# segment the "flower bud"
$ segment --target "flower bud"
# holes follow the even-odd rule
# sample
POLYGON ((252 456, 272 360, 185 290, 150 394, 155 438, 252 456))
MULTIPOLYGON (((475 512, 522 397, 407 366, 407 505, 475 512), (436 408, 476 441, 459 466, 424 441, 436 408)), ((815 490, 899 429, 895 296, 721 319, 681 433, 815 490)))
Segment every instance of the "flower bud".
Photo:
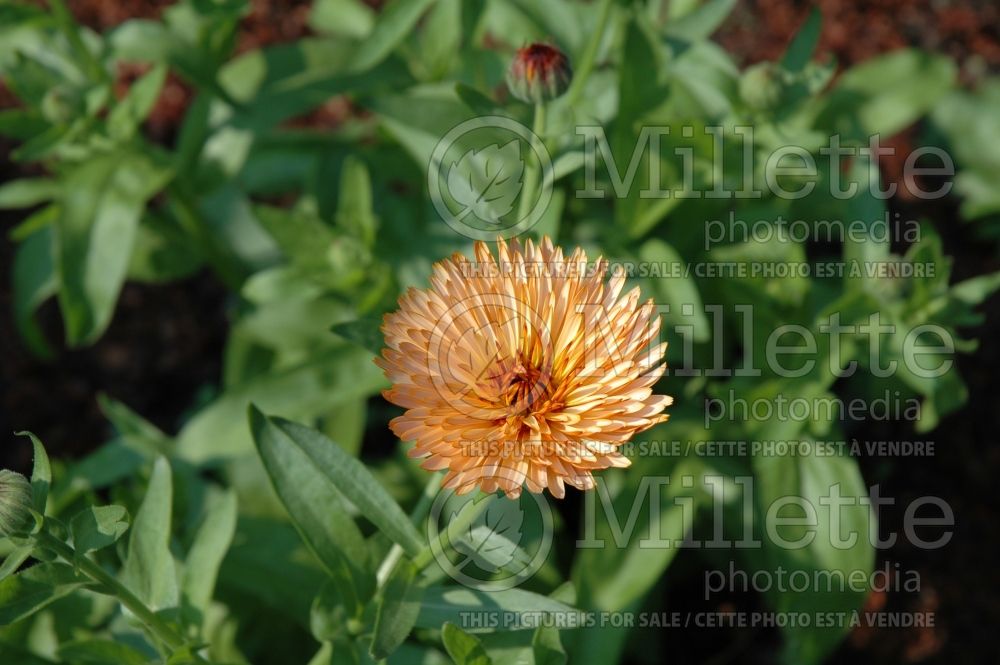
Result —
POLYGON ((518 50, 507 73, 507 84, 512 94, 520 100, 537 105, 556 98, 563 94, 569 86, 572 76, 572 71, 567 57, 558 48, 540 43, 533 43, 518 50))
POLYGON ((760 111, 773 110, 781 104, 786 87, 782 70, 775 62, 760 62, 748 68, 741 77, 739 83, 739 92, 742 99, 750 109, 760 111))
POLYGON ((0 472, 0 536, 12 536, 23 535, 31 531, 35 523, 31 513, 33 496, 31 484, 23 475, 3 468, 0 472))

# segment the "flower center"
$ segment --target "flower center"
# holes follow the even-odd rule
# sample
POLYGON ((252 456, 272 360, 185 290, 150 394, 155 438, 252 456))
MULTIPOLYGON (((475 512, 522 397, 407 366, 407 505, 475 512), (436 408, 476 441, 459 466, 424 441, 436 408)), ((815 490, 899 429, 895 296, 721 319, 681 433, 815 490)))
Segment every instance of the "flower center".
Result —
POLYGON ((503 369, 491 378, 496 379, 500 402, 509 409, 508 416, 515 415, 523 415, 529 413, 536 402, 548 395, 550 377, 545 372, 520 354, 507 368, 503 369))

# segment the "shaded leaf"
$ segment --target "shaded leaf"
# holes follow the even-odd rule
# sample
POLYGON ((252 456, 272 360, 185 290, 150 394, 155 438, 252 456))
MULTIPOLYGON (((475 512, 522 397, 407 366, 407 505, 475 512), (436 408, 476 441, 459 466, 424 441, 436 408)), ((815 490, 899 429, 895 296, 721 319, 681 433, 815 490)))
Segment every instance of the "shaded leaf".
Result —
POLYGON ((85 509, 72 518, 70 525, 75 550, 80 555, 107 547, 115 543, 129 529, 128 514, 125 507, 117 505, 92 506, 85 509))

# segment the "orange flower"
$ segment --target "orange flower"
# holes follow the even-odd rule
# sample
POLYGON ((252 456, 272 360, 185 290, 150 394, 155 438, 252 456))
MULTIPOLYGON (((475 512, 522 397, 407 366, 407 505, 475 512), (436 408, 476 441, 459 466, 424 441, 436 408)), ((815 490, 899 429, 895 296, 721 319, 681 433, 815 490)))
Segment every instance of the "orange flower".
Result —
POLYGON ((416 442, 408 454, 429 470, 448 469, 443 486, 464 493, 479 487, 485 492, 500 490, 516 499, 525 485, 531 493, 549 489, 558 499, 564 496, 566 483, 583 490, 594 488, 594 470, 631 464, 617 449, 635 434, 669 418, 663 411, 673 399, 653 394, 652 387, 666 370, 662 360, 667 344, 658 342, 660 320, 652 300, 640 305, 638 287, 620 298, 625 279, 622 273, 607 279, 608 263, 603 258, 591 265, 581 248, 568 258, 545 237, 539 244, 499 241, 496 260, 485 243, 475 243, 475 262, 458 253, 434 266, 429 290, 410 289, 399 299, 400 310, 386 315, 383 326, 387 347, 376 361, 394 385, 383 396, 408 410, 389 424, 399 439, 416 442))

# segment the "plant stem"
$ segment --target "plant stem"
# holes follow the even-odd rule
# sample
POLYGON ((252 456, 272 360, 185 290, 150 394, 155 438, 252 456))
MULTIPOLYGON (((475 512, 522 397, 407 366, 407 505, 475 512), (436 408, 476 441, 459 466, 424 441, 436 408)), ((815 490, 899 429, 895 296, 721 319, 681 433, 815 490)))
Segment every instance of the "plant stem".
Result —
MULTIPOLYGON (((425 519, 436 496, 443 480, 443 473, 434 473, 426 484, 419 500, 410 516, 411 522, 417 527, 425 519)), ((388 578, 397 562, 403 557, 404 549, 395 542, 380 565, 376 574, 377 585, 381 587, 388 578)))
POLYGON ((170 626, 122 584, 93 561, 85 556, 77 554, 72 547, 44 531, 36 536, 39 544, 54 551, 68 563, 75 566, 86 575, 104 587, 138 618, 150 631, 158 639, 172 650, 177 650, 184 646, 185 640, 170 626))
MULTIPOLYGON (((533 153, 528 159, 525 170, 524 186, 519 203, 518 222, 523 222, 532 208, 538 187, 540 164, 533 153)), ((546 112, 544 104, 539 103, 534 108, 534 116, 532 132, 539 140, 544 148, 544 137, 546 129, 546 112)))
POLYGON ((596 0, 600 3, 598 9, 598 17, 593 30, 578 63, 574 66, 575 72, 570 87, 565 96, 565 103, 570 107, 574 105, 582 93, 587 79, 593 70, 598 51, 604 35, 610 12, 612 0, 596 0))

